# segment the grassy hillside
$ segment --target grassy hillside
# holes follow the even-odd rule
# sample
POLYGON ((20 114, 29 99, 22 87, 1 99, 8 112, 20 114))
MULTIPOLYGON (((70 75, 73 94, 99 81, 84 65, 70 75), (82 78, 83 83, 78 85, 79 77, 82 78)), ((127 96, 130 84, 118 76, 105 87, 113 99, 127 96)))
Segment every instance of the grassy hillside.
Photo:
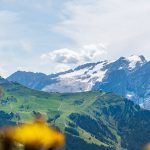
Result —
POLYGON ((48 93, 32 90, 22 86, 16 83, 11 83, 5 80, 1 79, 0 80, 1 93, 0 98, 0 111, 1 109, 0 117, 6 116, 6 123, 15 122, 27 122, 32 121, 33 117, 39 113, 43 114, 49 123, 53 124, 61 130, 65 132, 67 141, 66 148, 68 150, 84 150, 82 149, 91 150, 120 150, 126 148, 129 150, 141 150, 144 144, 150 141, 150 126, 149 128, 150 120, 150 112, 141 109, 130 101, 124 99, 120 97, 110 93, 98 92, 90 92, 70 94, 48 93))

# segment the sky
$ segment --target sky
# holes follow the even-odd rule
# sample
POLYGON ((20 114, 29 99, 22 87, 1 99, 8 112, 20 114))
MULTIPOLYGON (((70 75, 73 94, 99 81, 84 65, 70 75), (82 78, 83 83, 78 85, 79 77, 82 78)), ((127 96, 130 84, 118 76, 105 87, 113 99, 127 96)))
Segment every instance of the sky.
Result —
POLYGON ((131 55, 144 55, 149 61, 150 57, 150 0, 0 0, 0 76, 6 77, 18 70, 41 72, 48 74, 54 73, 74 68, 75 66, 89 62, 97 62, 106 59, 113 60, 123 56, 127 57, 131 55))

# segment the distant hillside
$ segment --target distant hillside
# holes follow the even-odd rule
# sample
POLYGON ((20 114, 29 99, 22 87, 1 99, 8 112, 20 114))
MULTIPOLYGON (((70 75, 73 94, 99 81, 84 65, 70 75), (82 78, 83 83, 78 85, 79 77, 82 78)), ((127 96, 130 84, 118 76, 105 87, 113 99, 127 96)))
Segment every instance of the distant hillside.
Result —
POLYGON ((146 109, 150 109, 150 95, 149 90, 150 86, 150 62, 147 62, 144 56, 136 56, 134 55, 127 58, 121 56, 119 59, 112 62, 106 61, 102 61, 95 63, 90 63, 79 66, 77 68, 56 74, 48 75, 49 76, 39 73, 23 72, 19 71, 11 75, 8 79, 10 81, 16 82, 33 89, 40 90, 48 92, 73 93, 77 92, 94 91, 99 91, 112 92, 121 96, 123 96, 133 101, 137 104, 146 109))
POLYGON ((24 72, 26 71, 17 71, 17 72, 13 74, 9 77, 8 76, 8 80, 16 82, 21 84, 27 87, 38 90, 41 90, 45 85, 54 83, 56 82, 55 78, 54 80, 52 79, 48 76, 42 73, 24 72))
POLYGON ((32 90, 25 87, 16 83, 12 83, 5 80, 1 78, 0 81, 1 92, 0 97, 0 109, 2 112, 0 116, 4 114, 4 116, 8 117, 7 120, 11 122, 24 122, 32 120, 33 116, 37 115, 39 113, 43 114, 46 118, 48 122, 56 126, 66 134, 66 138, 67 142, 66 146, 66 150, 120 150, 124 149, 133 150, 141 150, 143 146, 150 141, 150 126, 149 128, 150 120, 150 112, 142 109, 130 101, 111 93, 98 92, 87 92, 62 94, 56 93, 48 93, 32 90))

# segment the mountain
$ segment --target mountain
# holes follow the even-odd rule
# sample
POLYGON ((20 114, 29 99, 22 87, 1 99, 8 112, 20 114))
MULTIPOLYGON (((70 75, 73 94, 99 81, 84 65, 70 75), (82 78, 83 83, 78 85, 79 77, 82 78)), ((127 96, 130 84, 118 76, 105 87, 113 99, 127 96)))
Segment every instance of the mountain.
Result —
POLYGON ((97 63, 91 63, 79 66, 70 72, 69 73, 65 73, 55 77, 55 78, 57 81, 58 82, 48 85, 46 85, 42 90, 50 92, 62 92, 60 93, 67 92, 75 92, 88 91, 92 90, 96 83, 101 83, 105 82, 104 79, 112 73, 119 70, 122 70, 126 73, 124 74, 129 74, 129 73, 134 71, 139 68, 144 64, 147 62, 143 56, 132 56, 128 58, 127 59, 123 57, 122 57, 117 60, 113 62, 106 61, 102 61, 97 63))
POLYGON ((134 102, 147 109, 150 109, 149 85, 150 81, 149 70, 149 66, 150 62, 147 62, 144 56, 139 56, 133 55, 127 58, 121 57, 115 61, 110 62, 108 61, 102 61, 95 63, 90 63, 79 66, 77 68, 56 74, 46 75, 38 73, 24 72, 17 72, 7 78, 10 81, 16 82, 33 89, 36 89, 48 92, 72 93, 76 92, 95 91, 99 91, 112 92, 121 96, 127 97, 129 99, 133 100, 134 102))
POLYGON ((40 91, 33 90, 25 87, 17 83, 8 82, 7 80, 0 78, 0 89, 1 93, 0 100, 0 117, 6 118, 7 124, 14 122, 24 122, 32 120, 34 116, 38 115, 39 113, 44 115, 47 121, 58 128, 66 134, 66 150, 84 150, 82 149, 91 150, 121 150, 125 149, 132 150, 141 150, 144 145, 150 141, 150 126, 149 128, 150 120, 150 111, 142 109, 137 105, 130 101, 122 97, 116 95, 112 93, 107 93, 98 91, 94 91, 74 93, 47 93, 40 91))
POLYGON ((57 81, 53 80, 46 75, 42 73, 24 72, 26 71, 17 71, 17 72, 13 74, 9 77, 8 76, 8 80, 12 81, 17 82, 25 86, 32 88, 32 89, 41 90, 45 85, 54 83, 55 82, 57 81))
POLYGON ((128 87, 129 95, 131 98, 132 99, 136 101, 137 99, 138 101, 138 103, 142 105, 141 106, 147 109, 150 109, 150 62, 148 62, 139 69, 131 74, 129 77, 128 82, 128 87))
POLYGON ((114 62, 104 61, 99 62, 95 63, 90 63, 79 66, 77 68, 56 74, 46 75, 42 73, 35 73, 22 71, 18 71, 13 74, 7 78, 10 81, 16 82, 28 87, 34 89, 42 90, 50 92, 62 92, 60 93, 67 92, 78 92, 91 90, 92 86, 97 82, 99 81, 101 82, 104 78, 105 76, 114 71, 123 69, 126 73, 128 73, 140 67, 147 62, 144 57, 142 56, 132 56, 128 58, 126 58, 122 57, 115 61, 114 62), (72 83, 77 84, 76 86, 69 83, 72 83), (53 88, 56 87, 60 86, 56 89, 53 88))

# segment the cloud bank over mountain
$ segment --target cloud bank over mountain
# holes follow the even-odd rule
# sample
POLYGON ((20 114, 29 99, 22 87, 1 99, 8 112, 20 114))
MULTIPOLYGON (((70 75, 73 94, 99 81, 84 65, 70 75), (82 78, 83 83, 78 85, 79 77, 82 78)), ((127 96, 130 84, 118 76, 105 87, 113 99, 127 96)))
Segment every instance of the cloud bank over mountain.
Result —
POLYGON ((70 1, 68 0, 50 0, 40 1, 33 0, 32 2, 28 0, 18 1, 20 0, 0 0, 0 33, 1 31, 0 40, 0 63, 6 71, 6 76, 19 68, 29 71, 30 70, 35 72, 38 71, 44 72, 49 74, 50 72, 57 71, 53 66, 58 64, 62 66, 60 69, 64 70, 70 66, 73 67, 77 62, 76 66, 80 62, 94 61, 105 59, 115 59, 121 56, 129 56, 133 54, 146 56, 149 60, 150 56, 149 52, 150 46, 149 42, 150 36, 150 28, 149 30, 150 23, 149 19, 150 9, 150 1, 144 0, 143 1, 137 0, 99 0, 101 1, 93 0, 70 1), (40 57, 45 55, 49 61, 43 61, 40 57), (103 51, 108 53, 102 56, 103 51), (90 56, 92 52, 96 56, 90 56), (59 54, 59 58, 54 55, 59 54), (98 46, 100 42, 102 46, 98 46), (7 60, 11 59, 11 63, 7 60))
POLYGON ((100 43, 96 45, 93 44, 89 45, 85 45, 77 50, 76 51, 71 49, 65 48, 51 51, 48 53, 40 55, 42 60, 48 62, 46 63, 51 63, 51 62, 55 63, 56 68, 59 68, 56 66, 64 65, 62 69, 67 70, 65 69, 69 69, 73 66, 76 66, 84 63, 96 61, 99 61, 101 57, 107 55, 107 52, 105 46, 100 43))

